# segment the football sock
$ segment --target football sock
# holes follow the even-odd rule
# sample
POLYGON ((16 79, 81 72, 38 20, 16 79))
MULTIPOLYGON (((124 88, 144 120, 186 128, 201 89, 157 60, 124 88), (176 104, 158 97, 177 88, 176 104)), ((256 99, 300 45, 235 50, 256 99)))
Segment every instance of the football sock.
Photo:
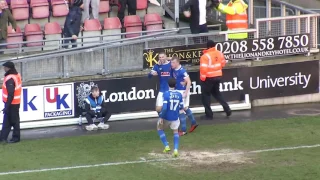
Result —
POLYGON ((160 138, 160 139, 165 147, 168 146, 168 143, 166 139, 166 136, 163 130, 158 130, 158 134, 160 138))
POLYGON ((178 133, 174 133, 174 150, 178 150, 179 144, 179 134, 178 133))
POLYGON ((181 130, 184 132, 186 132, 187 128, 186 127, 186 117, 184 113, 180 114, 179 117, 181 126, 181 130))
POLYGON ((191 110, 190 109, 189 107, 185 112, 186 112, 186 114, 190 120, 192 125, 195 125, 196 123, 196 121, 191 110))

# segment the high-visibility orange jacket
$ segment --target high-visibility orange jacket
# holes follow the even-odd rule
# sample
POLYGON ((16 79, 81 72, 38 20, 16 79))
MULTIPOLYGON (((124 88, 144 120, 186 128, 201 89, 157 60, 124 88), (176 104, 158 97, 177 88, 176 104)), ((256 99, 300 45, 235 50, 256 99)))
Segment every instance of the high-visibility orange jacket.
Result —
POLYGON ((22 83, 20 74, 10 74, 6 76, 5 77, 3 81, 2 90, 2 96, 3 102, 7 103, 8 93, 6 85, 6 82, 10 79, 12 78, 14 82, 15 85, 14 96, 12 101, 11 104, 20 104, 21 100, 22 83))
MULTIPOLYGON (((217 8, 219 12, 226 13, 226 24, 228 28, 228 30, 243 30, 248 29, 248 18, 247 11, 248 5, 242 0, 236 0, 234 1, 230 1, 227 5, 223 5, 221 2, 217 8)), ((232 34, 228 34, 228 38, 231 39, 244 39, 248 37, 248 33, 234 33, 232 34)))
POLYGON ((201 81, 205 81, 207 77, 217 77, 222 76, 222 68, 225 66, 226 62, 223 53, 217 50, 215 49, 217 48, 211 48, 203 51, 203 54, 200 59, 200 77, 201 81))

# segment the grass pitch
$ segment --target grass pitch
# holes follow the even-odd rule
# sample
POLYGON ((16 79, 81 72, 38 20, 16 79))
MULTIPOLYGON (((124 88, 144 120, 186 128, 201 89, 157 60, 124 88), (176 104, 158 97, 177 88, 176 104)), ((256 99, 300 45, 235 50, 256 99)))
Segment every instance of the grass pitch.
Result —
MULTIPOLYGON (((199 126, 195 132, 180 138, 180 159, 157 162, 149 162, 126 164, 124 162, 147 160, 170 159, 171 155, 162 154, 163 148, 156 131, 150 131, 93 135, 50 139, 30 140, 16 144, 0 146, 0 174, 4 172, 20 171, 62 167, 72 167, 84 165, 95 165, 104 163, 123 162, 119 165, 97 166, 85 168, 47 171, 16 174, 0 175, 0 180, 93 180, 97 179, 120 180, 169 180, 173 179, 196 180, 304 180, 320 180, 320 147, 255 153, 246 153, 250 151, 266 149, 320 144, 320 117, 301 117, 286 119, 276 119, 260 121, 209 126, 199 126)), ((171 132, 166 131, 167 137, 171 147, 173 139, 171 132)))

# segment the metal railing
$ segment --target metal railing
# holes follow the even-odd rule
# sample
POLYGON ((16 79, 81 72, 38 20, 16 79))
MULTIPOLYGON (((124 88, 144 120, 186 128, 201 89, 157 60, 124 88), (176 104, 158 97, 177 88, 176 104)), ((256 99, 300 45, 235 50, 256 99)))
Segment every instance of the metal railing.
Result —
MULTIPOLYGON (((121 42, 130 41, 132 38, 126 38, 127 35, 137 34, 141 37, 144 37, 149 34, 162 33, 166 35, 170 32, 176 32, 174 27, 174 29, 167 29, 157 30, 143 31, 135 32, 121 33, 101 35, 90 36, 78 36, 76 43, 63 43, 67 40, 72 40, 72 38, 63 38, 58 34, 53 36, 60 36, 59 38, 49 40, 27 41, 12 43, 0 44, 0 46, 15 46, 12 48, 4 49, 0 49, 0 52, 4 52, 9 58, 19 57, 23 56, 23 53, 34 52, 32 51, 37 51, 41 53, 41 51, 52 51, 66 48, 67 50, 66 46, 69 47, 73 45, 77 45, 77 47, 84 47, 92 45, 104 43, 108 43, 114 40, 120 40, 116 42, 121 42), (39 44, 36 46, 28 47, 27 44, 39 44)), ((208 28, 216 28, 219 32, 221 29, 221 24, 212 25, 208 26, 208 28)), ((185 30, 189 30, 191 27, 184 27, 179 29, 180 31, 185 30)), ((92 33, 100 33, 98 31, 92 33)), ((4 58, 0 57, 0 61, 4 58)))

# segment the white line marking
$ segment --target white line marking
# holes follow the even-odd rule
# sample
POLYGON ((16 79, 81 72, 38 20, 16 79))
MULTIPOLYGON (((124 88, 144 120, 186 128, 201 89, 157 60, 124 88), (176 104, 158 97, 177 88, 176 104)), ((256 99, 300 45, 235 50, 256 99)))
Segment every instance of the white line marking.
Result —
MULTIPOLYGON (((183 158, 172 158, 154 159, 150 159, 140 158, 143 160, 131 161, 116 162, 110 163, 97 164, 89 165, 74 166, 64 167, 53 168, 39 169, 32 170, 16 171, 4 172, 0 172, 0 176, 18 174, 34 173, 41 172, 55 171, 64 170, 76 169, 87 168, 99 167, 106 166, 115 166, 119 165, 136 164, 146 163, 157 162, 172 161, 176 160, 180 160, 183 158)), ((231 153, 222 153, 215 155, 218 156, 239 155, 246 154, 251 154, 267 152, 271 152, 287 150, 305 149, 310 148, 315 148, 320 147, 320 144, 316 144, 314 145, 299 146, 291 147, 285 147, 268 149, 258 150, 249 151, 245 152, 231 153)))

